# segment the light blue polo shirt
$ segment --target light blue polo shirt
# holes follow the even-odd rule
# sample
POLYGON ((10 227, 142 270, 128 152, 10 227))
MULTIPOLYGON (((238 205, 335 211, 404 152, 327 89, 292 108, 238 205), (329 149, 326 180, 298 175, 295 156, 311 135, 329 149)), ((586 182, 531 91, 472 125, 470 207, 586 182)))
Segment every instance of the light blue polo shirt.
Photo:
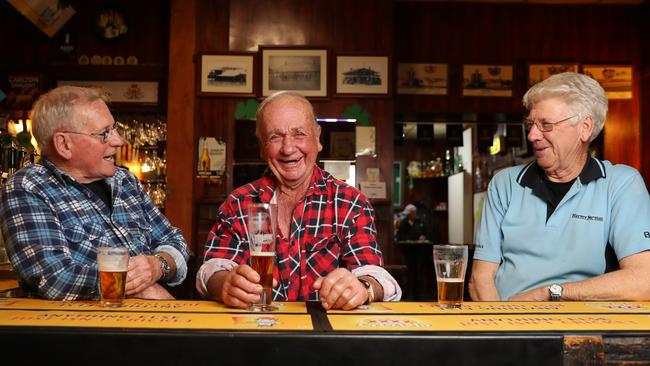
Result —
POLYGON ((605 249, 609 241, 619 260, 627 256, 650 249, 650 197, 640 173, 627 165, 613 165, 609 162, 590 158, 583 170, 547 221, 547 198, 551 195, 542 181, 543 170, 535 163, 508 168, 496 174, 490 183, 479 228, 474 259, 496 263, 500 265, 495 278, 496 287, 503 301, 514 295, 544 285, 578 281, 603 274, 606 266, 605 249))

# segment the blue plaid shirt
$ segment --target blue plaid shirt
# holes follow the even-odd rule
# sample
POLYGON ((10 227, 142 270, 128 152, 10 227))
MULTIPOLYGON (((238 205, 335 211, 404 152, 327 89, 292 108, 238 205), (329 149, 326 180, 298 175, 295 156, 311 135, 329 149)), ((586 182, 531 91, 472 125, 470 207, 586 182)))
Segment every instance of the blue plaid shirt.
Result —
POLYGON ((118 167, 115 176, 105 179, 110 188, 113 207, 111 211, 98 196, 89 189, 61 171, 46 158, 42 158, 40 163, 26 166, 10 177, 2 189, 0 200, 0 216, 2 232, 11 261, 17 273, 20 284, 23 289, 36 292, 44 298, 61 300, 98 299, 98 273, 96 247, 102 244, 115 243, 128 247, 131 256, 161 252, 169 253, 174 259, 177 271, 175 276, 169 284, 173 286, 182 282, 187 274, 188 249, 180 230, 174 227, 155 206, 136 178, 127 170, 118 167))

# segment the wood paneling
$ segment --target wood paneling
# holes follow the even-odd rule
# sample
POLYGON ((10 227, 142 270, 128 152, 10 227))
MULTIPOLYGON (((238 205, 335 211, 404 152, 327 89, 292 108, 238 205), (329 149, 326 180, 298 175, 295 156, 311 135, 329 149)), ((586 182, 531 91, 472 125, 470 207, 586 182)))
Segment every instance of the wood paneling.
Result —
MULTIPOLYGON (((625 63, 639 70, 640 60, 640 36, 638 22, 639 6, 566 6, 515 4, 462 4, 415 2, 403 2, 396 8, 395 61, 420 61, 449 63, 450 86, 448 96, 396 96, 395 110, 401 114, 427 113, 517 113, 524 112, 520 101, 527 88, 527 63, 534 62, 625 63), (508 98, 492 97, 463 97, 461 91, 462 65, 471 63, 494 64, 510 64, 515 67, 513 96, 508 98)), ((605 132, 605 158, 615 163, 624 163, 640 169, 640 138, 639 87, 637 78, 634 82, 634 99, 611 101, 605 132)))
POLYGON ((195 82, 193 57, 195 53, 196 43, 192 41, 196 39, 195 21, 197 12, 196 1, 192 0, 171 0, 172 17, 170 22, 169 69, 169 95, 168 116, 167 165, 168 177, 166 215, 174 225, 181 229, 194 254, 194 231, 193 220, 194 216, 193 201, 194 157, 196 153, 194 128, 195 82))

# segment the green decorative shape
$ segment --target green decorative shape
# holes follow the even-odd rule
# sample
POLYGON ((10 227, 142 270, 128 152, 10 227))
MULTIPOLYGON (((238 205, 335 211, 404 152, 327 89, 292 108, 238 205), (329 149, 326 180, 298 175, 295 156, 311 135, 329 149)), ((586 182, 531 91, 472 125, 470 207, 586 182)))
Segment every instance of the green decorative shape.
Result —
POLYGON ((249 99, 246 103, 246 114, 248 118, 252 120, 256 119, 256 113, 260 103, 255 99, 249 99))
POLYGON ((256 112, 259 106, 259 102, 254 99, 250 99, 245 102, 238 102, 235 113, 235 119, 244 120, 256 120, 256 112))
POLYGON ((356 119, 357 121, 356 123, 361 126, 369 126, 370 113, 366 110, 362 109, 362 107, 358 104, 353 104, 346 109, 341 115, 341 118, 352 119, 356 119))
POLYGON ((245 119, 246 113, 246 105, 242 102, 238 102, 237 105, 235 113, 235 119, 238 120, 245 119))

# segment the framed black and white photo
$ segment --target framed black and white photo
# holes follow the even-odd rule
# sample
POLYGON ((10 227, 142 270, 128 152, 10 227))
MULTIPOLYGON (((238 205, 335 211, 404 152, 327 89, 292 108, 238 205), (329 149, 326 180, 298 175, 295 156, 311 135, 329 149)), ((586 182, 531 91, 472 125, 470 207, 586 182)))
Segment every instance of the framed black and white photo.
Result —
POLYGON ((386 96, 390 95, 390 60, 388 56, 354 56, 340 55, 336 57, 336 93, 348 95, 352 94, 368 96, 386 96))
POLYGON ((328 85, 327 81, 328 63, 328 50, 317 48, 289 47, 270 47, 260 46, 262 70, 262 96, 267 96, 277 91, 286 90, 296 91, 307 97, 328 97, 328 85))
POLYGON ((463 65, 463 83, 462 96, 512 97, 513 71, 513 67, 509 65, 463 65))
POLYGON ((605 91, 608 98, 611 99, 632 99, 632 91, 633 69, 631 65, 583 65, 583 73, 598 81, 605 91))
POLYGON ((398 63, 397 72, 397 94, 434 95, 446 95, 448 86, 448 64, 422 63, 398 63))
POLYGON ((537 83, 546 79, 551 76, 559 73, 568 72, 579 72, 579 63, 532 63, 528 65, 528 87, 530 87, 537 83))
POLYGON ((206 96, 255 96, 255 82, 254 78, 255 68, 255 54, 249 53, 228 53, 224 54, 202 54, 200 60, 200 72, 198 73, 200 78, 198 94, 206 96))

